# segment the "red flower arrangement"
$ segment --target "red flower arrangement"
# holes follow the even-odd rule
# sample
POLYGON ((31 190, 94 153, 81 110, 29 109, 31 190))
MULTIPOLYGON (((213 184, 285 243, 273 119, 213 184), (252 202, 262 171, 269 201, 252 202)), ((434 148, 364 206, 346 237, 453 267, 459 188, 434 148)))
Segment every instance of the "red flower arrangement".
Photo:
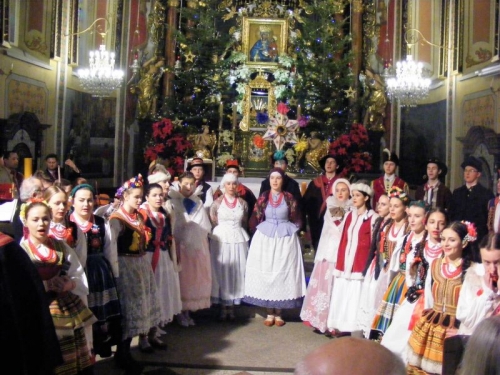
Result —
POLYGON ((172 175, 173 176, 181 174, 184 169, 184 156, 187 150, 191 147, 191 143, 187 139, 186 135, 182 132, 182 128, 176 128, 170 119, 163 118, 159 121, 152 124, 152 137, 144 152, 145 159, 148 163, 158 159, 163 159, 168 164, 167 168, 172 175))
POLYGON ((362 173, 371 169, 371 156, 369 152, 363 150, 369 140, 366 128, 361 123, 354 123, 351 128, 350 133, 342 135, 330 143, 330 153, 332 154, 341 156, 344 160, 344 168, 340 174, 343 176, 347 176, 352 173, 362 173))
POLYGON ((261 135, 258 134, 253 137, 253 144, 259 149, 263 149, 265 146, 265 141, 261 135))

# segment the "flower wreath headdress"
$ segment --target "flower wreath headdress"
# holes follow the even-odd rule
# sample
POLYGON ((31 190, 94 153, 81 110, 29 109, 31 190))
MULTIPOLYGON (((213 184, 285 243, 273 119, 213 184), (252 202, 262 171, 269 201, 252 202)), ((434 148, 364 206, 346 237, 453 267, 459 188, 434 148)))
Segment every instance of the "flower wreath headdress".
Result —
POLYGON ((473 222, 465 221, 461 221, 461 223, 465 225, 467 229, 467 234, 464 238, 462 242, 464 247, 468 243, 476 241, 477 237, 477 232, 476 227, 473 222))
POLYGON ((19 217, 24 226, 26 225, 26 212, 30 206, 36 203, 41 203, 46 206, 49 210, 50 212, 50 207, 46 201, 42 198, 38 198, 34 197, 35 198, 30 198, 29 200, 22 204, 20 208, 19 217))
POLYGON ((138 174, 138 175, 130 179, 123 184, 117 191, 115 195, 116 197, 121 198, 122 198, 125 191, 129 189, 137 188, 141 188, 144 186, 144 182, 143 178, 141 174, 138 174))
POLYGON ((408 195, 405 191, 398 187, 395 187, 391 188, 388 194, 389 199, 392 198, 397 198, 401 200, 405 205, 408 205, 410 203, 410 199, 408 195))

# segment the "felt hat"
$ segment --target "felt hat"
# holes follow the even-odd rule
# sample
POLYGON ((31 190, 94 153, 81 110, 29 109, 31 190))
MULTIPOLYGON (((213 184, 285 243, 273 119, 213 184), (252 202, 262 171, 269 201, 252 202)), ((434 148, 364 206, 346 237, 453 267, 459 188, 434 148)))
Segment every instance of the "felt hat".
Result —
POLYGON ((399 159, 396 153, 390 151, 389 149, 385 148, 384 147, 382 154, 383 163, 387 162, 388 161, 394 162, 396 165, 397 167, 399 164, 399 159))
POLYGON ((226 171, 227 170, 231 168, 234 168, 238 170, 238 171, 242 171, 241 170, 239 163, 237 159, 229 159, 231 160, 227 160, 225 167, 226 171))
POLYGON ((427 165, 432 163, 437 165, 439 170, 441 170, 441 172, 439 175, 439 177, 444 178, 446 175, 448 171, 448 169, 446 165, 437 158, 433 157, 427 160, 425 166, 427 169, 427 165))
POLYGON ((201 166, 204 170, 206 174, 207 172, 207 166, 204 162, 202 158, 196 157, 194 157, 191 162, 187 167, 186 169, 187 171, 191 171, 192 168, 195 167, 201 166))
POLYGON ((343 168, 343 160, 341 156, 330 154, 328 154, 319 160, 319 165, 324 172, 325 168, 325 165, 327 160, 330 158, 334 159, 336 162, 338 167, 336 170, 336 172, 342 172, 343 168))
POLYGON ((472 156, 467 156, 464 161, 461 165, 461 166, 464 170, 467 166, 469 166, 476 169, 478 172, 482 172, 482 164, 480 160, 476 157, 472 156))

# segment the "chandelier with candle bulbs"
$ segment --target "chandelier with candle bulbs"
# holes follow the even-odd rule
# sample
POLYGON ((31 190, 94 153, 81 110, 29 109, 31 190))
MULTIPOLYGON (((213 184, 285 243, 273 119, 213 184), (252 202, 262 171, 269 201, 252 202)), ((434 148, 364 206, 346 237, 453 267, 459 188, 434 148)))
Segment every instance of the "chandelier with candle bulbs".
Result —
POLYGON ((388 97, 392 101, 397 100, 402 107, 414 107, 419 102, 428 96, 431 83, 430 79, 423 76, 423 63, 414 61, 411 55, 408 55, 405 61, 396 62, 396 77, 393 76, 386 79, 386 89, 388 97))
POLYGON ((116 89, 120 88, 123 82, 124 74, 123 70, 115 69, 115 53, 106 51, 104 43, 106 34, 110 21, 106 18, 98 18, 85 30, 71 34, 69 35, 79 35, 90 31, 98 21, 104 21, 106 26, 106 31, 97 33, 102 37, 103 43, 100 45, 99 50, 89 52, 89 67, 84 69, 79 69, 76 73, 80 80, 80 83, 84 90, 95 97, 109 97, 116 89))

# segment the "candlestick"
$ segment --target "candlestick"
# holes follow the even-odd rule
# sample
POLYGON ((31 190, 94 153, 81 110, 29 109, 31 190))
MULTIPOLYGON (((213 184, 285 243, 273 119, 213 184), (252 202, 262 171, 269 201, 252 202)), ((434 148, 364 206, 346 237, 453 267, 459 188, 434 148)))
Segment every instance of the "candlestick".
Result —
POLYGON ((222 100, 219 104, 219 130, 222 130, 223 118, 223 104, 222 100))
POLYGON ((301 106, 302 105, 298 104, 297 114, 297 118, 298 120, 301 116, 301 106))
POLYGON ((232 114, 233 130, 237 129, 236 128, 237 120, 237 104, 235 103, 233 103, 232 108, 232 114))
POLYGON ((307 188, 307 182, 303 181, 301 184, 301 193, 302 197, 304 195, 307 188))
POLYGON ((24 178, 27 178, 32 176, 32 158, 24 158, 24 178))
POLYGON ((58 180, 60 184, 61 181, 61 170, 59 164, 58 166, 58 180))

